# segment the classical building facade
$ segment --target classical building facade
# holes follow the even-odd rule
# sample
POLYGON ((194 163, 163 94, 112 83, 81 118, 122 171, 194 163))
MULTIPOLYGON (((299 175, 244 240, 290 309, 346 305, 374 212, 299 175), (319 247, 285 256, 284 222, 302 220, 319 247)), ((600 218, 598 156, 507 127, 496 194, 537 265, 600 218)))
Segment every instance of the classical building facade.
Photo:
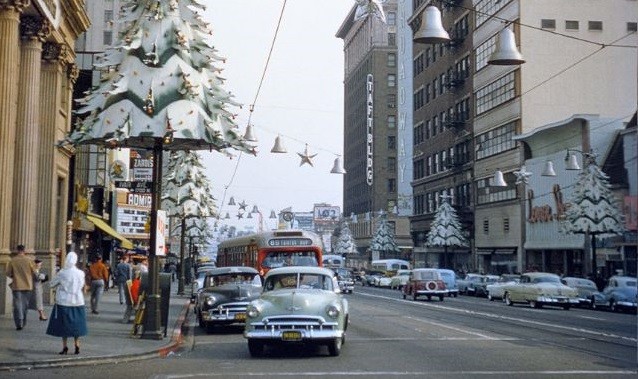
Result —
MULTIPOLYGON (((19 243, 25 245, 28 252, 43 260, 45 269, 52 275, 56 264, 66 250, 70 179, 69 163, 74 151, 67 147, 57 147, 56 143, 70 130, 73 87, 78 75, 74 50, 75 41, 90 25, 84 7, 84 2, 79 0, 0 0, 0 266, 0 315, 11 312, 11 295, 4 272, 12 254, 19 243)), ((50 293, 45 293, 45 301, 49 300, 50 293)))

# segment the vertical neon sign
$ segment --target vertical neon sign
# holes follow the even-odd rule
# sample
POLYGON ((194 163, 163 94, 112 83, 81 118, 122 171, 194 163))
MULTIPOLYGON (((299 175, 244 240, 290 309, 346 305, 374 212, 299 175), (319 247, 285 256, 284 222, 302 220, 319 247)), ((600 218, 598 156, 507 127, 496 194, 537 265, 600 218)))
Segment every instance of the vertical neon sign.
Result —
POLYGON ((374 90, 373 79, 373 75, 368 73, 366 86, 367 90, 367 158, 366 173, 367 183, 370 187, 373 183, 373 94, 374 90))

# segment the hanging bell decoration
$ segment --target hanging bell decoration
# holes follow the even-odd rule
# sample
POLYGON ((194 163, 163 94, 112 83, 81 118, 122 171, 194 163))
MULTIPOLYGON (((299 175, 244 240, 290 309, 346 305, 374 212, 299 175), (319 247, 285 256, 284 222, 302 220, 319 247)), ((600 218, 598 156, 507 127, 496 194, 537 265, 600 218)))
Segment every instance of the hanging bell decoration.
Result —
POLYGON ((257 206, 255 204, 252 209, 251 213, 259 213, 259 210, 257 206))
POLYGON ((274 210, 271 210, 271 212, 269 218, 273 219, 277 218, 276 214, 274 210))
POLYGON ((418 31, 414 34, 413 39, 414 43, 433 44, 448 42, 450 39, 448 32, 443 28, 440 10, 435 6, 430 5, 425 8, 421 21, 421 25, 418 31))
POLYGON ((337 174, 345 174, 346 172, 344 168, 340 157, 338 157, 334 160, 334 164, 333 167, 330 172, 330 173, 337 174))
POLYGON ((568 152, 568 153, 565 160, 566 162, 566 170, 580 170, 581 168, 578 162, 577 156, 575 154, 571 153, 568 152))
POLYGON ((280 136, 277 136, 273 148, 271 149, 271 153, 287 153, 287 151, 283 145, 281 141, 281 140, 280 136))
POLYGON ((230 216, 228 212, 227 212, 225 216, 225 219, 230 219, 230 216))
POLYGON ((493 180, 491 186, 496 187, 507 187, 507 183, 505 182, 503 172, 499 170, 497 170, 494 175, 493 180))
POLYGON ((548 160, 547 162, 546 160, 542 173, 541 171, 541 176, 555 177, 556 175, 556 173, 553 166, 553 162, 548 160))
POLYGON ((257 142, 257 139, 255 135, 254 136, 253 128, 251 124, 248 124, 243 138, 244 138, 244 140, 251 142, 257 142))
POLYGON ((253 218, 252 215, 252 213, 247 213, 249 214, 245 217, 249 219, 253 218))
POLYGON ((525 61, 516 46, 515 36, 513 31, 508 27, 506 27, 500 31, 497 38, 496 49, 491 55, 487 63, 491 65, 519 65, 525 63, 525 61))
POLYGON ((233 195, 232 197, 231 195, 228 205, 232 206, 236 205, 233 195))

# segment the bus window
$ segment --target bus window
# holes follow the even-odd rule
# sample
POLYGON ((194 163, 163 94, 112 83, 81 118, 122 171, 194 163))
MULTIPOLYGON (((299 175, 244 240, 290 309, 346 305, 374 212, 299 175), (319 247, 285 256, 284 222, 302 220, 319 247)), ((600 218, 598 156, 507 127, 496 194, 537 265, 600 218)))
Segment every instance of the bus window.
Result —
POLYGON ((262 266, 269 268, 274 268, 288 266, 311 266, 315 267, 319 265, 316 259, 316 254, 312 251, 297 252, 281 251, 272 251, 267 254, 262 263, 262 266))

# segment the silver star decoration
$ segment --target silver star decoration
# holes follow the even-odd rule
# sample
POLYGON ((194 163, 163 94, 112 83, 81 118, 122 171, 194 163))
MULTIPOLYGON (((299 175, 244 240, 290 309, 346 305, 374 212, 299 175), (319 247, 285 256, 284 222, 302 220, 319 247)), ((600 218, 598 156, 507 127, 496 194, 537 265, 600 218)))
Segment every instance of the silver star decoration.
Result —
POLYGON ((246 210, 247 205, 243 199, 238 205, 240 210, 246 210))
POLYGON ((300 166, 301 166, 306 163, 313 167, 314 167, 312 162, 311 159, 315 157, 318 154, 314 154, 310 155, 308 151, 308 146, 306 145, 303 155, 302 153, 297 153, 301 158, 300 166))
POLYGON ((516 184, 520 184, 522 183, 526 185, 529 183, 529 179, 533 173, 526 171, 526 167, 523 165, 519 171, 515 171, 513 172, 516 177, 516 181, 515 182, 516 184))
POLYGON ((237 219, 242 219, 243 217, 243 213, 238 213, 237 215, 237 219))

